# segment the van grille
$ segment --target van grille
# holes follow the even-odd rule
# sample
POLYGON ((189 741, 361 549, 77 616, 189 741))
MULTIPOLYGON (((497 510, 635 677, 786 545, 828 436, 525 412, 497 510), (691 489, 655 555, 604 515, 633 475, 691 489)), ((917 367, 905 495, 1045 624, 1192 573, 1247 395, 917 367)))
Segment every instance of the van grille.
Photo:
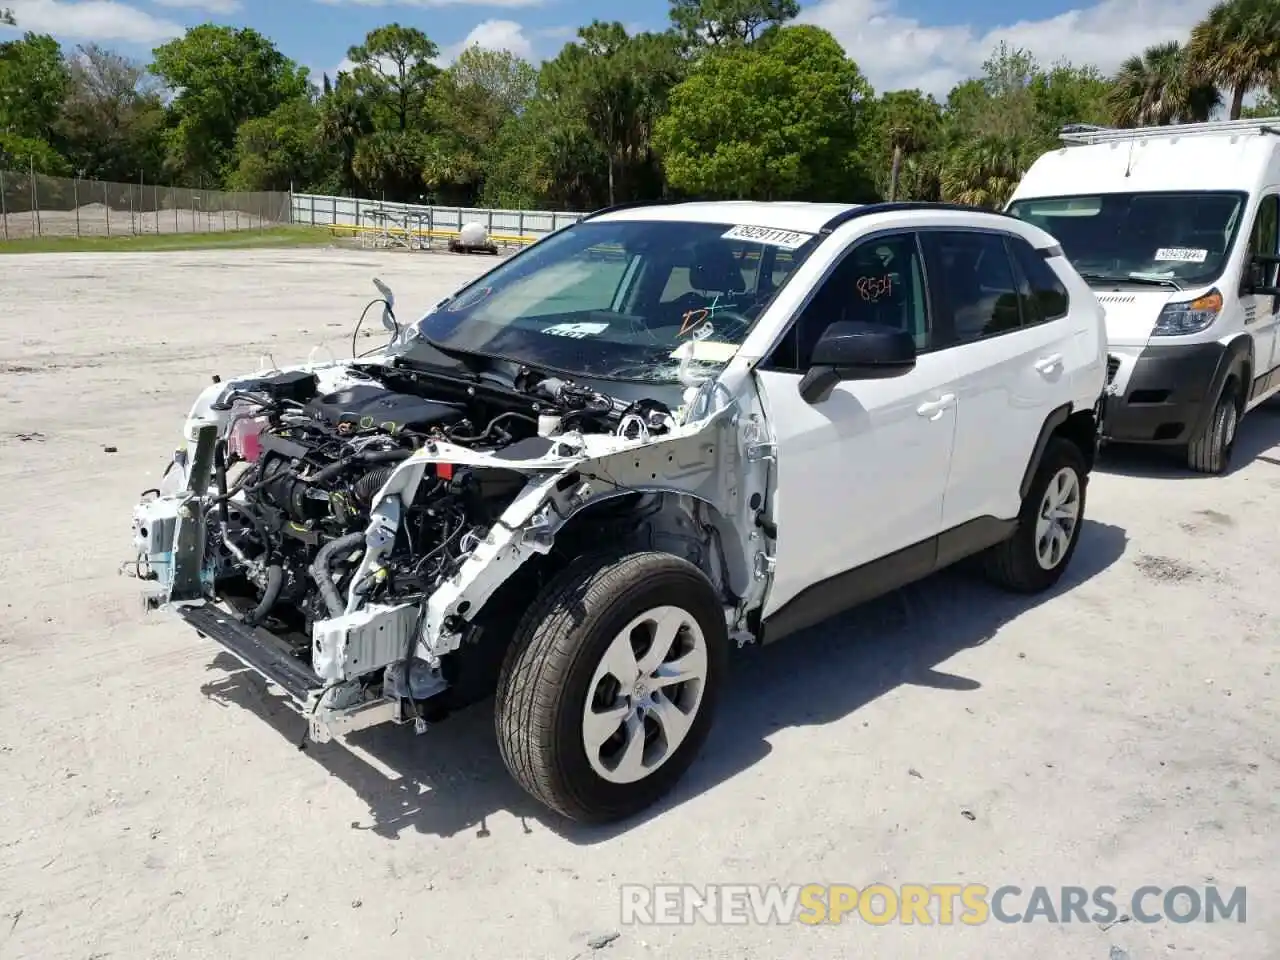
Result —
POLYGON ((1103 295, 1097 295, 1097 300, 1101 303, 1112 303, 1114 304, 1135 302, 1135 296, 1131 294, 1127 295, 1121 294, 1105 294, 1103 295))

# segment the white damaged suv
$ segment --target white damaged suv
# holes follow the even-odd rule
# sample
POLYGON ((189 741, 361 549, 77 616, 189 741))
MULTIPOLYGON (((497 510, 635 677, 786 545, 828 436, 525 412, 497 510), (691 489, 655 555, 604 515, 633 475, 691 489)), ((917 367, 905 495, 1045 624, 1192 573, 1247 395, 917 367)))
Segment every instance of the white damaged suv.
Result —
POLYGON ((133 516, 138 576, 151 582, 145 607, 171 610, 286 692, 317 741, 390 720, 424 730, 451 710, 494 694, 498 743, 513 777, 544 804, 575 820, 616 821, 657 801, 691 764, 710 727, 733 647, 772 642, 961 559, 976 555, 996 581, 1016 591, 1044 591, 1060 578, 1078 544, 1107 371, 1102 309, 1048 234, 1011 216, 930 204, 689 203, 613 207, 545 237, 402 326, 382 286, 387 346, 352 360, 266 370, 213 382, 197 399, 160 487, 145 493, 133 516))

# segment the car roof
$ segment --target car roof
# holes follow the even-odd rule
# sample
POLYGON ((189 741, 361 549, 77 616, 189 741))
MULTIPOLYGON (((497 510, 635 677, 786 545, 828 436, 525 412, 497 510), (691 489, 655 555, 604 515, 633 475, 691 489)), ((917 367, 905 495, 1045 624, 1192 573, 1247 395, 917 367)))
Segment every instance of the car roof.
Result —
POLYGON ((1000 212, 952 204, 919 202, 851 204, 795 201, 685 201, 629 204, 603 210, 587 216, 588 222, 647 221, 687 222, 742 225, 817 234, 848 219, 873 218, 894 223, 906 227, 953 223, 957 227, 997 227, 1022 236, 1039 248, 1057 242, 1034 225, 1000 212))
POLYGON ((817 233, 831 219, 858 206, 850 204, 789 201, 785 202, 735 201, 691 201, 627 206, 605 211, 591 218, 600 221, 635 220, 717 223, 755 226, 812 233, 817 233))

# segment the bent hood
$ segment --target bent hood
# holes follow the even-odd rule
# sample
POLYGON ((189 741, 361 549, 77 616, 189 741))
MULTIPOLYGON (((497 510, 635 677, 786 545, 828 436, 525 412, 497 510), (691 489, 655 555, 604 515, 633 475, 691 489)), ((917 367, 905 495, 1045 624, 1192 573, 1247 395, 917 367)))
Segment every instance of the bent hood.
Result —
POLYGON ((1104 309, 1107 335, 1109 345, 1137 347, 1145 346, 1150 338, 1160 312, 1171 299, 1179 294, 1172 290, 1103 290, 1094 288, 1095 296, 1104 309))

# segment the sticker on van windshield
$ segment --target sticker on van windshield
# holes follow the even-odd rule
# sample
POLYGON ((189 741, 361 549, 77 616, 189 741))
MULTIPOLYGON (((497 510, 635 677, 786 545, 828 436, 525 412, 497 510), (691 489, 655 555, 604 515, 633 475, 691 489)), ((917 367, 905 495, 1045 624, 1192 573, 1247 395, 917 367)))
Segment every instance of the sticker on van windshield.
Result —
POLYGON ((1162 248, 1156 251, 1153 259, 1158 262, 1203 263, 1208 255, 1208 249, 1190 248, 1162 248))
POLYGON ((749 225, 739 225, 733 227, 722 235, 722 239, 747 241, 770 245, 792 250, 796 249, 812 238, 813 234, 749 225))
POLYGON ((581 339, 602 334, 610 324, 594 322, 580 322, 578 323, 563 323, 547 327, 542 332, 546 334, 571 338, 581 339))

